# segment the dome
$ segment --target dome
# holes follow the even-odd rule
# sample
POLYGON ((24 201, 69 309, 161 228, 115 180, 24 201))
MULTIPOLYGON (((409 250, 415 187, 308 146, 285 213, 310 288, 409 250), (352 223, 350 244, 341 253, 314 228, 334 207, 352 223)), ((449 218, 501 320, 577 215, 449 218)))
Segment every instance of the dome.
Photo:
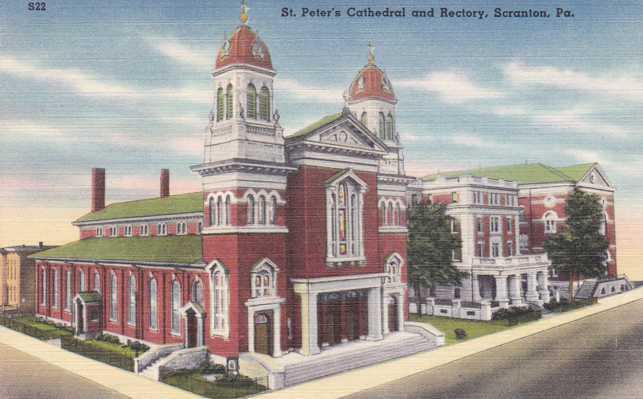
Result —
POLYGON ((359 71, 349 87, 347 101, 350 103, 361 100, 368 99, 377 99, 386 101, 392 103, 396 103, 397 101, 393 88, 385 72, 376 65, 372 48, 370 47, 368 64, 359 71))
POLYGON ((216 58, 215 69, 219 69, 229 65, 240 64, 252 65, 258 67, 266 69, 273 70, 270 54, 268 48, 261 38, 248 26, 244 24, 238 27, 230 38, 225 40, 216 58))

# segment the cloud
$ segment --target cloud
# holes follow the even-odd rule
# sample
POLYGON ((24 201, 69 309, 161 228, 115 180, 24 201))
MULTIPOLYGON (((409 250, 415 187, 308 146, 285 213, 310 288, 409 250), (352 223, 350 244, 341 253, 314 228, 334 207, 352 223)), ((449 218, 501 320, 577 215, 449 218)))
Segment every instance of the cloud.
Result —
POLYGON ((599 151, 593 149, 573 148, 562 150, 563 154, 583 163, 597 162, 603 166, 607 171, 608 175, 614 173, 627 178, 638 178, 643 177, 643 159, 640 159, 639 154, 629 155, 615 152, 599 151))
POLYGON ((214 57, 210 54, 207 55, 199 51, 195 50, 171 37, 167 37, 160 40, 149 38, 145 39, 148 44, 163 55, 180 63, 192 66, 201 69, 209 70, 214 66, 214 57))
POLYGON ((500 146, 499 144, 482 137, 474 135, 462 133, 456 133, 448 137, 448 141, 452 144, 462 146, 477 148, 496 148, 500 146))
POLYGON ((449 71, 439 71, 427 74, 424 79, 416 80, 403 80, 396 82, 396 86, 437 93, 444 102, 452 104, 459 104, 477 100, 503 98, 505 94, 499 91, 479 86, 464 73, 449 71))
POLYGON ((132 87, 122 83, 106 80, 96 75, 73 68, 49 68, 18 60, 9 56, 0 56, 0 72, 24 79, 29 79, 66 86, 78 95, 99 98, 116 98, 132 100, 156 100, 160 99, 177 101, 177 99, 200 104, 211 104, 211 93, 206 89, 189 87, 177 88, 140 88, 132 87))
POLYGON ((638 102, 643 101, 643 80, 631 75, 613 73, 602 76, 592 76, 588 73, 548 66, 532 67, 519 62, 513 62, 506 65, 503 69, 505 76, 513 83, 519 85, 538 85, 566 89, 588 91, 598 94, 614 96, 638 102))
POLYGON ((320 87, 312 85, 299 83, 298 81, 291 79, 277 79, 275 83, 275 92, 283 92, 298 99, 312 102, 330 104, 337 104, 342 102, 342 89, 334 88, 320 87))
POLYGON ((623 127, 604 122, 591 114, 595 111, 587 108, 576 107, 571 109, 555 112, 548 112, 534 113, 531 117, 533 123, 549 128, 564 130, 574 130, 589 134, 596 134, 621 138, 626 138, 629 134, 629 130, 623 127))

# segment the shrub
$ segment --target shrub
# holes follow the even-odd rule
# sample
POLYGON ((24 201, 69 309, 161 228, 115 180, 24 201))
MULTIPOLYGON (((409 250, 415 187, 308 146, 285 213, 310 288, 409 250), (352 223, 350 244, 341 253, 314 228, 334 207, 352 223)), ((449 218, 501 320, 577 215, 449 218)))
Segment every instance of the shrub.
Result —
POLYGON ((118 337, 105 333, 101 333, 96 336, 95 340, 100 341, 106 342, 118 345, 122 345, 118 337))
POLYGON ((212 364, 208 363, 202 370, 202 374, 225 374, 226 370, 225 366, 218 364, 212 364))
POLYGON ((467 336, 467 334, 465 330, 460 328, 457 328, 453 330, 456 337, 456 339, 461 340, 465 339, 467 336))
POLYGON ((535 306, 521 307, 514 306, 506 309, 500 309, 494 313, 492 319, 495 320, 506 320, 508 325, 514 325, 525 322, 536 320, 542 318, 542 313, 540 309, 535 306))

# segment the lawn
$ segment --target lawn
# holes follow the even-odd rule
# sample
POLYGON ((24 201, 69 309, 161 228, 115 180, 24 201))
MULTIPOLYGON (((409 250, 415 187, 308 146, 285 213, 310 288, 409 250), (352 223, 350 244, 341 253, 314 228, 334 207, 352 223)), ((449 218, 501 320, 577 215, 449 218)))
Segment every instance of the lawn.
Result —
POLYGON ((409 314, 410 321, 428 323, 446 334, 446 345, 465 341, 471 339, 498 332, 511 328, 505 320, 489 321, 478 321, 441 317, 424 315, 420 316, 413 314, 409 314), (457 340, 454 331, 457 327, 466 330, 467 338, 463 340, 457 340))
POLYGON ((36 320, 33 316, 20 316, 15 319, 15 321, 28 327, 28 329, 21 331, 30 335, 34 335, 38 338, 43 339, 52 339, 59 338, 63 336, 70 336, 73 334, 69 330, 47 323, 36 320))
POLYGON ((136 352, 129 347, 130 346, 125 346, 108 342, 95 340, 86 340, 85 343, 104 350, 113 352, 132 358, 132 359, 136 357, 136 352))
POLYGON ((243 397, 261 392, 267 389, 265 386, 258 384, 253 380, 247 377, 242 376, 236 381, 219 380, 215 382, 211 382, 204 379, 201 373, 203 371, 199 371, 176 374, 162 379, 162 382, 209 398, 224 399, 229 399, 243 397))

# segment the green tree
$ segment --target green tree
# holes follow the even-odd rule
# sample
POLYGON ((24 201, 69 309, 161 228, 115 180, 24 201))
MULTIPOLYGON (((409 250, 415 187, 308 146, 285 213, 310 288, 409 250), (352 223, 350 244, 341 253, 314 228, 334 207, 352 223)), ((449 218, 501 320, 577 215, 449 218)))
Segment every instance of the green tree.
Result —
POLYGON ((573 287, 575 279, 581 276, 592 278, 604 276, 607 272, 606 252, 609 244, 605 235, 601 234, 601 224, 604 220, 603 209, 597 195, 576 190, 568 199, 566 205, 566 212, 567 218, 566 225, 557 233, 549 236, 545 243, 545 248, 552 263, 552 267, 558 271, 567 273, 569 280, 570 301, 574 302, 573 287))
POLYGON ((451 224, 454 219, 446 214, 446 206, 442 204, 420 204, 411 210, 409 219, 408 270, 408 279, 416 294, 418 313, 420 312, 422 300, 421 295, 421 288, 429 288, 438 285, 460 285, 460 280, 468 273, 461 272, 452 264, 454 251, 460 252, 461 246, 461 239, 451 231, 451 224))

